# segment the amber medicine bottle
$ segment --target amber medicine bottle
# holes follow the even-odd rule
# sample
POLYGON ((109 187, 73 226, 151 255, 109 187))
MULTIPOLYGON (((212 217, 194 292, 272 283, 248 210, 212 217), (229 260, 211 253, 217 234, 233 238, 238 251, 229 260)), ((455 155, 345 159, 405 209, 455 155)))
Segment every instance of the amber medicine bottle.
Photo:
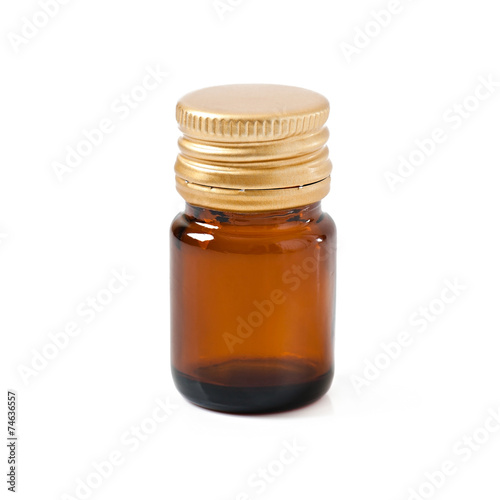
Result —
POLYGON ((326 145, 328 131, 325 125, 329 111, 328 101, 320 94, 301 88, 277 85, 228 85, 199 90, 184 96, 177 105, 177 119, 182 135, 179 141, 180 152, 175 167, 177 190, 186 201, 186 210, 174 219, 171 229, 171 350, 173 378, 178 389, 189 401, 206 408, 233 413, 261 413, 286 410, 302 406, 321 397, 330 387, 333 376, 336 229, 332 218, 321 210, 321 200, 329 193, 331 166, 326 145))

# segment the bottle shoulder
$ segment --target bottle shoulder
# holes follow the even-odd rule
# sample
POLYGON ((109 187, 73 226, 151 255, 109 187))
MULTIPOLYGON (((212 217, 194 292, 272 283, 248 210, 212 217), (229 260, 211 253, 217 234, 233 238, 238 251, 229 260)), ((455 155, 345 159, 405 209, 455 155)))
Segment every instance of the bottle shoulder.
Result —
POLYGON ((258 249, 263 253, 267 252, 272 253, 302 249, 312 244, 336 245, 336 226, 331 216, 325 212, 318 213, 317 217, 306 219, 294 216, 274 224, 249 224, 248 221, 244 224, 233 223, 218 219, 197 218, 184 212, 178 214, 174 219, 171 225, 171 237, 178 247, 185 245, 227 252, 254 252, 258 249))

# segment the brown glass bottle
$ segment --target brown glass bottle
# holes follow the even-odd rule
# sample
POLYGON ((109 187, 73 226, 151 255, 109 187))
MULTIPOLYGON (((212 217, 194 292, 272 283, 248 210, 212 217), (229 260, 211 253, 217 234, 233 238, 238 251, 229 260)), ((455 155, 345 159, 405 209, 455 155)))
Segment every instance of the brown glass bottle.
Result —
POLYGON ((174 379, 179 390, 191 401, 202 406, 220 411, 249 413, 291 409, 313 401, 323 395, 330 386, 333 375, 333 341, 335 262, 335 227, 332 219, 321 210, 320 202, 306 207, 254 214, 238 214, 194 207, 188 204, 185 212, 175 219, 172 226, 171 258, 172 288, 172 358, 174 379))
MULTIPOLYGON (((336 230, 332 218, 322 211, 320 200, 328 190, 330 165, 325 155, 324 98, 306 90, 294 89, 310 98, 294 109, 285 87, 260 86, 227 86, 221 94, 205 89, 181 100, 180 126, 185 135, 181 143, 182 154, 176 165, 178 191, 188 200, 185 211, 176 217, 171 228, 171 352, 173 377, 179 391, 193 403, 214 410, 237 413, 258 413, 287 410, 307 404, 321 397, 330 387, 333 376, 333 358, 336 230), (240 95, 250 91, 262 108, 260 112, 276 113, 276 108, 266 110, 265 96, 273 93, 272 102, 282 95, 285 102, 280 120, 301 115, 322 117, 300 133, 286 134, 281 139, 254 131, 250 138, 240 131, 217 136, 217 131, 191 118, 184 118, 185 108, 194 115, 196 106, 201 107, 200 114, 221 113, 221 99, 230 114, 240 95), (276 175, 265 190, 262 181, 274 169, 298 173, 300 165, 299 182, 276 175), (270 144, 276 144, 263 163, 255 153, 270 144), (200 106, 200 94, 207 106, 200 106)), ((234 113, 241 122, 241 108, 234 113)), ((246 112, 251 115, 251 101, 246 112)))

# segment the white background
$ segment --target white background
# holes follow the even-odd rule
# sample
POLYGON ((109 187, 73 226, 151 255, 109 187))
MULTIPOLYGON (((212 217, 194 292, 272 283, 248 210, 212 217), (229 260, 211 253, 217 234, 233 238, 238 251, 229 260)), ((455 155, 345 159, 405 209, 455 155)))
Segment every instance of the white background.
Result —
MULTIPOLYGON (((245 491, 250 498, 409 499, 411 488, 431 499, 499 498, 500 434, 488 419, 489 412, 499 411, 499 254, 500 86, 479 103, 473 97, 481 78, 500 82, 500 12, 494 0, 403 0, 387 26, 368 25, 368 43, 360 34, 375 13, 388 8, 389 1, 245 0, 219 15, 211 0, 68 1, 46 25, 20 43, 23 27, 41 10, 36 0, 3 1, 1 9, 0 326, 2 342, 2 440, 6 435, 6 390, 18 393, 18 497, 24 500, 84 498, 74 490, 94 472, 92 463, 105 461, 115 451, 124 459, 88 498, 156 498, 232 500, 245 491), (331 392, 316 404, 295 412, 261 417, 238 417, 201 410, 184 402, 171 382, 169 362, 168 234, 170 221, 184 205, 174 189, 173 166, 177 152, 176 100, 185 93, 204 86, 248 82, 280 83, 307 87, 325 94, 331 102, 330 147, 334 167, 332 191, 323 204, 336 220, 339 232, 336 376, 331 392), (115 126, 79 165, 58 180, 53 167, 105 117, 115 126), (105 288, 114 271, 124 270, 134 278, 89 325, 76 311, 81 303, 105 288), (83 330, 43 368, 23 382, 18 367, 31 365, 33 356, 72 320, 83 330), (447 138, 391 191, 386 175, 397 172, 400 155, 409 158, 417 141, 429 138, 440 127, 447 138), (178 407, 134 452, 120 437, 145 422, 150 431, 157 398, 167 398, 178 407), (170 72, 129 114, 115 103, 142 82, 148 67, 170 72), (381 346, 406 331, 413 341, 388 363, 381 346), (456 467, 440 488, 425 486, 426 476, 439 469, 446 460, 456 467), (451 305, 438 302, 447 279, 466 287, 451 305), (295 442, 302 450, 291 464, 278 465, 284 443, 295 442), (354 383, 374 361, 386 365, 357 391, 354 383), (275 475, 260 489, 247 482, 269 467, 275 475), (419 309, 430 305, 440 313, 416 326, 419 309), (466 101, 472 112, 458 121, 453 107, 466 101), (349 63, 344 51, 357 35, 358 46, 349 63), (464 445, 464 435, 474 436, 472 444, 464 445)), ((6 489, 7 447, 1 446, 2 494, 6 489)))

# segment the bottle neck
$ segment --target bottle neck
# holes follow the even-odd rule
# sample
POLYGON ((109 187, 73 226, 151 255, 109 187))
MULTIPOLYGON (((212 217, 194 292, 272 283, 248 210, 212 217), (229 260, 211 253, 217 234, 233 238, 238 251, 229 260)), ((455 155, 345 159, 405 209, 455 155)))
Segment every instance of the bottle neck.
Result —
POLYGON ((323 213, 320 201, 301 207, 270 211, 241 213, 225 211, 220 211, 212 209, 194 206, 186 202, 185 214, 189 217, 209 223, 215 223, 219 225, 260 226, 266 226, 264 225, 285 227, 289 226, 309 223, 320 218, 323 213))

